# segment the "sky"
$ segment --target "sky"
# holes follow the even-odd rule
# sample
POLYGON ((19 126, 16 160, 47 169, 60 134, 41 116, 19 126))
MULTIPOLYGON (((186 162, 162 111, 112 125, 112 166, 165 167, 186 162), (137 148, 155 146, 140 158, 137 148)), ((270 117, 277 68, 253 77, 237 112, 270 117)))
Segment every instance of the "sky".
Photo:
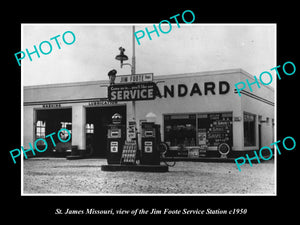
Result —
MULTIPOLYGON (((267 71, 276 66, 276 26, 272 24, 180 24, 180 28, 174 23, 170 32, 166 34, 159 32, 159 38, 155 32, 151 34, 152 40, 148 38, 147 33, 140 41, 140 46, 135 39, 136 73, 154 73, 154 75, 167 75, 240 68, 253 75, 259 76, 262 71, 267 71)), ((120 68, 120 62, 114 59, 119 53, 119 46, 124 47, 129 60, 125 62, 131 63, 132 51, 132 24, 22 24, 21 51, 34 52, 34 44, 38 49, 41 42, 48 41, 52 44, 52 51, 47 56, 40 53, 40 59, 35 53, 31 55, 33 61, 29 61, 28 54, 21 62, 22 80, 24 86, 46 84, 104 80, 108 79, 107 73, 112 69, 117 69, 117 75, 127 75, 131 73, 130 65, 120 68), (72 31, 76 38, 74 44, 68 45, 63 42, 62 35, 67 31, 72 31), (58 39, 61 49, 57 47, 56 41, 49 39, 58 35, 58 39)), ((135 24, 135 31, 143 30, 146 34, 145 26, 149 31, 153 30, 153 24, 135 24)), ((69 34, 65 34, 66 42, 71 42, 73 37, 69 34)), ((48 45, 43 43, 42 48, 45 52, 49 51, 48 45)), ((168 31, 169 25, 161 26, 164 31, 168 31)), ((270 85, 274 86, 274 82, 270 85)))

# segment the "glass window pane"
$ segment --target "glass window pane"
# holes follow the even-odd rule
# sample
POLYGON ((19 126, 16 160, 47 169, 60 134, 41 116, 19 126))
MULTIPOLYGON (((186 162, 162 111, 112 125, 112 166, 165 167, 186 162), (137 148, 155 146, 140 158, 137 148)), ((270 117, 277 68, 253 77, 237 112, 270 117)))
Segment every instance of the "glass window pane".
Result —
POLYGON ((164 118, 164 130, 165 142, 166 142, 171 146, 176 146, 180 145, 189 146, 195 146, 196 130, 196 122, 195 115, 186 114, 182 114, 180 115, 169 115, 171 116, 166 115, 164 118))

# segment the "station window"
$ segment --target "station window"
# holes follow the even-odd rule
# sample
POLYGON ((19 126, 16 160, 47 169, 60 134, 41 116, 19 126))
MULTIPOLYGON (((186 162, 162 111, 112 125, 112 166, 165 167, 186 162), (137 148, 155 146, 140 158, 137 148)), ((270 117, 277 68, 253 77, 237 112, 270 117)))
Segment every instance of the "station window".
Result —
POLYGON ((168 115, 164 115, 164 141, 170 146, 176 146, 180 145, 187 146, 199 146, 203 148, 209 148, 214 149, 218 147, 222 143, 226 143, 232 146, 232 112, 224 113, 192 114, 168 115))
POLYGON ((86 124, 86 133, 93 134, 94 132, 94 124, 86 124))
POLYGON ((256 120, 255 115, 247 113, 244 113, 244 146, 255 146, 255 126, 256 120))
POLYGON ((39 121, 41 120, 37 121, 36 126, 36 138, 45 138, 45 134, 46 135, 45 133, 46 123, 45 121, 39 121))
POLYGON ((164 118, 164 128, 165 142, 172 146, 184 145, 185 146, 194 146, 196 145, 195 141, 196 133, 196 115, 182 114, 180 115, 165 115, 164 118))

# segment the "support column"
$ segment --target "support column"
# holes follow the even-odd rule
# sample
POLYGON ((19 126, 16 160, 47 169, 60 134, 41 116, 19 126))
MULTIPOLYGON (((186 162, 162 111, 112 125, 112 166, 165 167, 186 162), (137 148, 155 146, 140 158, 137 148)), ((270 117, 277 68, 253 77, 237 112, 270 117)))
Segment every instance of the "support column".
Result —
POLYGON ((237 111, 239 112, 233 112, 233 142, 234 150, 236 151, 240 151, 244 149, 244 138, 243 121, 243 112, 241 111, 237 111), (236 122, 235 120, 234 117, 239 118, 236 122))
POLYGON ((36 120, 35 115, 35 111, 32 106, 24 106, 23 109, 23 122, 22 126, 23 132, 23 136, 21 139, 23 142, 21 144, 24 148, 25 149, 29 149, 29 143, 33 144, 35 140, 35 124, 36 120))
POLYGON ((72 145, 77 145, 79 150, 86 150, 86 139, 85 133, 86 117, 86 112, 85 108, 81 105, 76 105, 72 107, 72 145))

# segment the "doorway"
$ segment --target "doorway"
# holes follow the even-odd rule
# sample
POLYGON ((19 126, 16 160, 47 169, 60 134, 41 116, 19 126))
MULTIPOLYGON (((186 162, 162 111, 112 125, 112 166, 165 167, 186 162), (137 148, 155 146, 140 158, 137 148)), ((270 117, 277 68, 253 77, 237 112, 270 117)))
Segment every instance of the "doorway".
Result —
MULTIPOLYGON (((60 129, 64 128, 68 129, 71 134, 72 132, 72 108, 62 108, 64 109, 58 108, 60 109, 42 109, 36 110, 35 133, 35 139, 44 138, 48 135, 55 132, 56 134, 60 129)), ((40 153, 36 151, 37 155, 50 156, 64 156, 71 151, 72 136, 70 141, 63 143, 59 141, 57 135, 53 135, 52 137, 56 146, 53 145, 52 141, 47 141, 48 146, 47 151, 40 153)), ((45 144, 41 141, 37 142, 37 146, 41 146, 45 144)), ((39 149, 44 149, 44 147, 39 147, 39 149)))
POLYGON ((86 148, 88 156, 94 158, 106 158, 107 138, 107 125, 112 123, 112 117, 115 113, 119 113, 122 117, 121 124, 126 125, 126 105, 122 106, 112 106, 96 107, 92 107, 86 108, 86 148))

